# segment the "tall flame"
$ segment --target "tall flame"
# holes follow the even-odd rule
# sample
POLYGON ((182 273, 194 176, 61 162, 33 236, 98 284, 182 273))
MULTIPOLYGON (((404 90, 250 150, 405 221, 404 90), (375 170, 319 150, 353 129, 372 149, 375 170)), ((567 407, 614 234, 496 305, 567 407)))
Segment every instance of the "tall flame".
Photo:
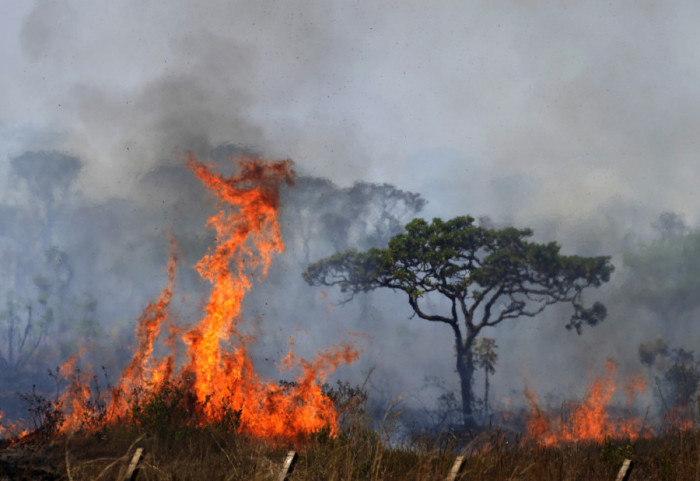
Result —
MULTIPOLYGON (((280 439, 298 439, 325 427, 336 432, 338 415, 330 399, 322 393, 321 382, 341 364, 354 362, 359 352, 349 344, 339 344, 319 353, 314 361, 305 361, 290 352, 282 362, 282 369, 301 369, 297 381, 283 387, 276 383, 260 381, 246 347, 250 339, 239 330, 243 297, 252 286, 251 275, 266 276, 274 254, 282 252, 284 247, 278 222, 280 188, 283 183, 292 184, 294 175, 290 161, 270 162, 249 157, 237 159, 238 173, 227 178, 189 154, 185 163, 218 199, 218 211, 206 224, 216 231, 216 243, 195 266, 200 275, 211 283, 211 289, 200 320, 195 326, 181 333, 170 311, 176 274, 177 248, 171 238, 171 254, 168 266, 168 285, 140 316, 136 330, 137 340, 132 359, 107 400, 102 423, 113 423, 130 416, 135 398, 146 398, 169 384, 178 385, 187 391, 192 416, 200 425, 219 421, 231 413, 239 413, 238 429, 253 436, 280 439), (156 344, 166 325, 170 334, 162 343, 172 351, 168 356, 158 358, 156 344), (185 344, 187 361, 176 370, 176 348, 178 335, 185 344)), ((91 425, 89 408, 97 402, 74 368, 79 356, 72 356, 61 369, 71 381, 60 402, 69 411, 63 430, 85 428, 91 425)))
MULTIPOLYGON (((197 378, 194 385, 199 400, 221 391, 221 386, 231 389, 230 382, 239 383, 248 367, 244 344, 228 354, 222 351, 222 341, 235 336, 240 342, 242 338, 237 328, 243 297, 252 284, 246 271, 252 271, 261 264, 265 276, 273 253, 284 250, 277 220, 280 184, 285 181, 291 183, 292 173, 289 162, 272 164, 243 159, 239 161, 241 172, 239 176, 228 179, 212 171, 190 155, 187 160, 187 165, 222 202, 237 207, 237 212, 221 210, 208 220, 208 225, 216 230, 216 247, 205 255, 196 266, 201 276, 212 283, 212 290, 203 317, 197 326, 187 332, 184 338, 188 346, 190 361, 186 368, 197 378)), ((221 411, 226 400, 221 396, 217 395, 210 399, 206 409, 209 416, 221 411)))

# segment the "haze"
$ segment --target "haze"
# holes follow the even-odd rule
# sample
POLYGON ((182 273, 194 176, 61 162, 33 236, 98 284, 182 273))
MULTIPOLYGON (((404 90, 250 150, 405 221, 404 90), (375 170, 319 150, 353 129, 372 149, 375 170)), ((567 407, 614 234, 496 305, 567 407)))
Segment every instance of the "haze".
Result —
MULTIPOLYGON (((181 168, 185 150, 207 157, 214 148, 230 143, 271 158, 292 158, 299 175, 328 178, 342 189, 358 181, 390 184, 428 200, 420 216, 489 215, 496 223, 534 227, 536 239, 560 241, 565 253, 616 256, 653 236, 649 224, 663 211, 677 212, 692 226, 698 225, 698 133, 700 129, 700 32, 697 27, 700 4, 690 1, 543 2, 538 0, 434 2, 256 1, 149 2, 122 0, 107 2, 41 0, 33 2, 3 2, 0 10, 0 201, 17 208, 35 202, 11 173, 11 160, 29 151, 59 151, 84 163, 72 192, 85 205, 105 206, 120 202, 145 215, 128 221, 130 241, 138 245, 160 237, 158 254, 144 253, 150 263, 128 271, 142 273, 124 297, 89 277, 89 261, 84 261, 81 289, 98 285, 102 325, 133 318, 148 297, 162 287, 167 239, 150 225, 157 218, 164 228, 185 211, 188 221, 175 228, 206 240, 205 215, 185 210, 184 172, 154 183, 159 174, 181 168)), ((263 328, 284 324, 284 332, 265 340, 281 350, 289 334, 304 330, 317 350, 350 329, 369 332, 364 361, 343 374, 360 383, 372 365, 381 364, 400 392, 417 396, 425 377, 435 375, 455 384, 449 334, 413 318, 404 298, 376 296, 373 302, 385 311, 372 326, 353 321, 359 314, 349 308, 329 308, 303 284, 299 272, 287 273, 317 305, 294 306, 290 319, 278 320, 295 297, 278 296, 278 304, 254 311, 264 317, 263 328), (409 341, 427 337, 444 347, 441 354, 409 341), (408 326, 400 342, 391 340, 399 326, 408 326), (325 316, 335 321, 334 328, 316 326, 325 316)), ((554 314, 518 332, 498 331, 500 362, 493 380, 496 399, 522 389, 524 374, 543 391, 575 389, 595 359, 615 355, 630 370, 638 368, 637 343, 662 335, 672 340, 698 341, 698 332, 670 330, 609 305, 610 321, 578 338, 558 325, 554 314)), ((129 260, 122 232, 95 248, 105 256, 129 260)), ((96 235, 62 226, 55 232, 68 245, 85 234, 86 244, 95 243, 96 235)), ((87 231, 95 225, 86 220, 80 227, 87 231)))

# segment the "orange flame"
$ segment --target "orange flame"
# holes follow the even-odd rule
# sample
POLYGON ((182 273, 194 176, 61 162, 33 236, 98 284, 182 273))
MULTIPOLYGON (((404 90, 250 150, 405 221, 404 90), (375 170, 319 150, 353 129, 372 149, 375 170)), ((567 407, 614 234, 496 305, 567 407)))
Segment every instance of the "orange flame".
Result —
POLYGON ((9 445, 20 442, 30 434, 26 428, 20 425, 20 422, 16 421, 6 421, 4 413, 0 410, 0 439, 7 439, 10 441, 9 445))
MULTIPOLYGON (((220 421, 229 413, 239 413, 239 431, 259 437, 282 439, 300 439, 317 430, 328 427, 332 433, 336 432, 338 416, 329 398, 321 392, 321 382, 341 364, 354 362, 359 352, 349 344, 340 344, 318 354, 312 363, 297 357, 290 351, 282 363, 284 369, 300 368, 301 372, 296 382, 285 386, 259 380, 245 346, 251 339, 239 330, 241 307, 245 293, 252 285, 250 277, 257 271, 261 277, 266 275, 274 254, 282 252, 284 248, 277 219, 280 200, 279 189, 283 183, 292 184, 294 175, 290 161, 271 162, 250 158, 237 159, 239 174, 226 178, 190 154, 185 163, 215 195, 221 204, 217 213, 206 224, 216 230, 216 244, 195 266, 201 276, 213 284, 202 317, 197 324, 182 334, 188 360, 180 369, 175 370, 177 337, 180 332, 170 313, 177 261, 176 248, 171 238, 171 255, 168 267, 168 284, 156 301, 149 304, 139 319, 136 331, 137 341, 132 360, 110 395, 103 422, 112 423, 130 416, 134 396, 149 396, 170 382, 184 387, 190 397, 188 407, 197 423, 204 424, 220 421), (169 323, 169 338, 162 343, 171 348, 171 355, 156 360, 154 348, 165 323, 169 323)), ((78 356, 73 356, 62 368, 62 372, 71 372, 70 384, 61 401, 70 410, 63 431, 89 427, 87 407, 96 402, 74 369, 78 356)))
MULTIPOLYGON (((587 441, 601 442, 608 436, 635 439, 639 436, 644 426, 641 420, 633 418, 618 420, 612 419, 608 412, 608 407, 617 387, 614 381, 616 365, 612 359, 608 359, 606 363, 606 374, 599 376, 590 384, 582 401, 573 405, 571 411, 566 418, 550 416, 539 408, 535 393, 527 388, 524 394, 530 405, 530 416, 527 428, 528 437, 543 445, 551 445, 564 442, 587 441)), ((636 394, 646 389, 646 380, 641 376, 633 376, 624 388, 627 395, 627 403, 630 408, 636 394)))
POLYGON ((672 429, 676 429, 682 431, 692 430, 698 426, 698 413, 694 410, 692 406, 673 406, 664 416, 664 422, 672 429))
POLYGON ((156 301, 150 302, 139 317, 136 329, 137 344, 131 361, 125 369, 119 382, 112 390, 109 407, 106 412, 106 422, 115 422, 129 414, 130 409, 129 402, 134 400, 128 397, 155 391, 171 380, 173 372, 175 359, 175 345, 172 341, 166 342, 171 349, 171 354, 160 361, 154 366, 153 354, 155 343, 165 322, 170 322, 170 330, 176 330, 170 310, 170 305, 173 295, 178 257, 174 238, 170 238, 170 254, 167 271, 168 275, 168 285, 160 293, 156 301))

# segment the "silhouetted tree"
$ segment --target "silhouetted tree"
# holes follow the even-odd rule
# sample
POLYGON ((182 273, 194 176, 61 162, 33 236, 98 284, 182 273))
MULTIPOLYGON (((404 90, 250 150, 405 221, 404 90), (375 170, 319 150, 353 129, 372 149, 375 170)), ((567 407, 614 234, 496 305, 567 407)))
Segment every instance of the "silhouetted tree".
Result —
POLYGON ((485 328, 495 326, 508 319, 537 316, 549 305, 564 302, 573 305, 573 313, 566 327, 580 333, 584 324, 595 325, 606 316, 605 306, 597 302, 590 308, 584 307, 582 296, 584 288, 598 286, 607 281, 613 268, 606 256, 597 257, 565 256, 559 254, 560 247, 555 243, 539 244, 526 241, 532 230, 514 228, 494 229, 475 225, 473 217, 463 216, 446 221, 436 218, 431 223, 416 218, 406 226, 406 232, 392 236, 386 248, 372 248, 363 252, 351 250, 341 252, 309 265, 302 275, 309 285, 337 286, 347 295, 346 303, 357 294, 380 288, 388 288, 405 292, 412 310, 422 319, 448 325, 453 332, 456 351, 456 365, 460 380, 463 419, 466 426, 474 426, 472 381, 475 369, 473 344, 485 328), (437 303, 434 312, 425 312, 426 296, 435 295, 444 302, 437 303))
POLYGON ((383 245, 394 235, 402 231, 403 225, 418 214, 427 202, 418 194, 401 190, 389 184, 378 184, 363 182, 358 182, 347 188, 340 188, 329 180, 315 177, 302 176, 295 179, 296 187, 286 192, 281 224, 291 231, 284 238, 290 242, 301 242, 302 259, 304 267, 313 257, 336 251, 341 251, 352 247, 362 249, 383 245))
POLYGON ((66 251, 56 245, 54 235, 60 216, 67 217, 66 212, 70 205, 70 191, 83 167, 81 161, 75 157, 54 151, 29 151, 12 158, 10 162, 15 182, 11 193, 27 198, 21 205, 0 204, 0 272, 4 281, 0 289, 0 362, 4 374, 12 374, 23 370, 47 353, 47 339, 51 340, 51 349, 59 345, 58 338, 71 327, 67 309, 72 302, 70 292, 74 269, 66 251))
POLYGON ((32 198, 32 204, 37 207, 41 206, 44 210, 46 230, 43 234, 45 238, 44 249, 48 248, 51 243, 50 237, 53 223, 67 196, 69 190, 76 180, 82 168, 82 162, 75 157, 55 151, 29 151, 11 159, 12 171, 24 181, 32 198))
POLYGON ((73 276, 73 270, 66 253, 55 246, 45 252, 45 262, 43 271, 33 277, 35 297, 8 292, 4 293, 5 307, 0 312, 0 363, 9 374, 21 371, 29 362, 35 360, 39 347, 56 331, 63 332, 70 328, 68 324, 70 320, 66 314, 67 303, 73 307, 68 292, 73 276))
POLYGON ((654 377, 657 384, 664 408, 669 411, 679 408, 688 409, 696 398, 700 384, 700 361, 696 360, 693 352, 680 348, 671 349, 664 338, 658 338, 651 341, 641 343, 638 349, 639 359, 643 364, 656 371, 654 377))
POLYGON ((700 307, 700 298, 697 294, 700 290, 700 230, 687 228, 679 215, 664 212, 654 224, 661 237, 634 251, 627 252, 624 256, 624 264, 630 271, 626 290, 634 301, 639 303, 667 322, 677 321, 682 315, 700 307))
POLYGON ((652 228, 663 237, 670 237, 679 236, 687 233, 688 227, 685 222, 682 215, 672 212, 664 212, 659 215, 657 219, 651 223, 652 228))

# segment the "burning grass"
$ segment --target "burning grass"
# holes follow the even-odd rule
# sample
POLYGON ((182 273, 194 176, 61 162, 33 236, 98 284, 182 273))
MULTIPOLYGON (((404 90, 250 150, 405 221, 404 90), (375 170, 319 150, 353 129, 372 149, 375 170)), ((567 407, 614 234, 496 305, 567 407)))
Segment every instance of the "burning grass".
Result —
POLYGON ((103 427, 99 430, 56 436, 49 441, 26 441, 0 452, 0 479, 89 480, 121 480, 131 457, 138 446, 144 449, 144 454, 137 480, 277 480, 287 449, 294 448, 299 452, 299 458, 289 480, 369 480, 396 481, 400 480, 431 481, 444 479, 458 454, 466 453, 466 460, 457 480, 518 480, 522 481, 614 479, 624 459, 632 459, 635 465, 631 480, 696 480, 700 470, 700 432, 670 429, 657 436, 645 439, 608 438, 602 443, 588 441, 547 446, 495 430, 472 436, 416 437, 399 445, 385 443, 393 433, 369 429, 362 414, 350 416, 334 437, 323 431, 316 433, 302 443, 277 445, 244 434, 232 432, 221 426, 184 427, 174 431, 152 432, 138 424, 122 424, 103 427))
POLYGON ((606 362, 606 373, 595 377, 588 387, 584 398, 579 402, 568 403, 565 410, 563 405, 560 417, 544 412, 540 407, 534 392, 528 389, 525 390, 525 395, 530 407, 527 429, 528 437, 544 445, 551 445, 575 441, 592 441, 600 443, 608 437, 635 439, 653 434, 653 430, 645 423, 646 419, 631 414, 634 399, 637 394, 646 390, 648 386, 643 376, 633 376, 624 384, 624 390, 627 396, 627 409, 614 419, 611 415, 610 408, 612 397, 618 389, 618 385, 615 381, 616 363, 609 358, 606 362))
MULTIPOLYGON (((333 388, 323 387, 323 393, 338 414, 338 425, 312 431, 304 437, 263 439, 240 429, 240 413, 226 406, 223 412, 230 413, 215 422, 202 423, 196 398, 186 385, 164 383, 156 390, 133 394, 128 400, 130 415, 115 423, 84 424, 77 432, 65 434, 55 425, 63 422, 60 403, 48 401, 37 394, 28 398, 37 423, 32 432, 7 442, 6 448, 0 451, 0 479, 90 480, 122 480, 130 458, 138 446, 145 453, 137 479, 150 480, 277 480, 287 449, 295 449, 300 457, 289 480, 443 480, 458 454, 466 454, 466 459, 458 480, 567 480, 614 479, 624 459, 632 459, 635 465, 631 480, 695 480, 700 472, 700 430, 683 428, 697 425, 697 412, 692 409, 691 418, 659 430, 657 436, 611 436, 573 441, 565 438, 553 443, 548 436, 536 437, 530 430, 523 436, 493 428, 480 433, 454 433, 402 436, 394 423, 387 421, 377 430, 366 410, 367 392, 344 382, 333 388)), ((99 402, 93 402, 86 419, 99 418, 105 410, 99 402)), ((289 383, 279 383, 280 389, 289 390, 295 387, 289 383)), ((586 407, 588 396, 576 405, 586 407)))
POLYGON ((275 442, 304 439, 318 430, 327 429, 333 434, 337 428, 338 416, 331 400, 322 393, 321 384, 339 365, 353 362, 359 354, 349 343, 341 343, 319 352, 312 362, 295 356, 292 350, 281 362, 280 368, 298 373, 297 380, 284 386, 259 378, 246 348, 253 338, 244 334, 241 312, 243 299, 255 277, 265 276, 274 255, 284 249, 278 222, 280 189, 283 184, 292 184, 294 176, 290 161, 267 161, 256 158, 236 158, 238 171, 230 177, 226 177, 189 154, 186 165, 214 196, 219 210, 206 224, 216 232, 216 242, 194 267, 211 286, 200 319, 191 326, 180 325, 171 311, 179 252, 172 238, 167 285, 136 321, 136 342, 131 360, 114 386, 108 386, 103 397, 89 365, 80 366, 82 353, 71 356, 56 372, 68 383, 63 394, 48 406, 62 413, 60 420, 51 425, 58 433, 67 434, 78 431, 95 430, 124 423, 136 423, 148 431, 173 424, 194 427, 225 425, 230 430, 275 442), (171 418, 161 419, 165 412, 171 418))

